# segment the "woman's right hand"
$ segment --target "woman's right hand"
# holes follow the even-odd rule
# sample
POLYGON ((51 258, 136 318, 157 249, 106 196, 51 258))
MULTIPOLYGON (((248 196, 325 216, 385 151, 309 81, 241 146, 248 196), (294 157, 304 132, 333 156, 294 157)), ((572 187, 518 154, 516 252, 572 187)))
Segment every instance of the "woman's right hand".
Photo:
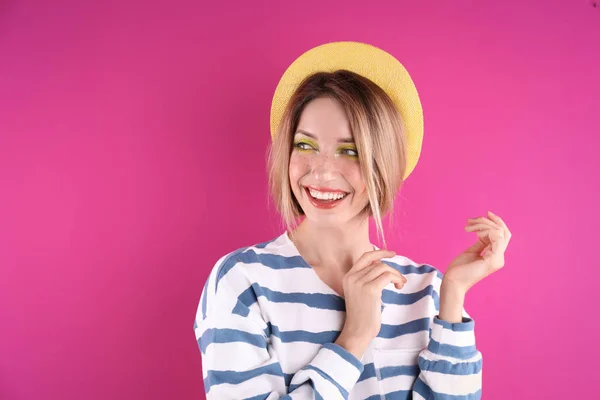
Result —
POLYGON ((381 262, 381 258, 390 258, 395 256, 396 252, 385 250, 376 250, 366 252, 358 259, 356 263, 343 278, 343 287, 346 306, 346 319, 343 329, 335 343, 343 347, 360 359, 371 341, 380 332, 381 325, 382 290, 390 283, 394 283, 396 288, 401 289, 406 282, 406 278, 397 270, 381 262))

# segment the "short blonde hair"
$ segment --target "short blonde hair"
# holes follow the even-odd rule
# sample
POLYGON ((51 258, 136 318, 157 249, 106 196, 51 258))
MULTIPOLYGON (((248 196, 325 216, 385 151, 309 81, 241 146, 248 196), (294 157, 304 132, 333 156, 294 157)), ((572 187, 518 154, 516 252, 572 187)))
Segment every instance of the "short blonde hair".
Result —
POLYGON ((345 110, 358 153, 358 157, 366 187, 369 203, 362 213, 374 218, 378 232, 385 245, 385 238, 382 225, 382 218, 388 213, 393 214, 393 201, 401 187, 406 169, 406 138, 401 115, 393 102, 383 89, 367 78, 347 70, 338 70, 334 72, 318 72, 305 78, 295 91, 286 107, 274 138, 268 149, 267 165, 270 191, 276 208, 279 212, 287 229, 291 231, 297 224, 297 218, 305 215, 292 191, 289 179, 289 165, 294 135, 304 108, 312 100, 322 97, 327 97, 337 100, 345 110))

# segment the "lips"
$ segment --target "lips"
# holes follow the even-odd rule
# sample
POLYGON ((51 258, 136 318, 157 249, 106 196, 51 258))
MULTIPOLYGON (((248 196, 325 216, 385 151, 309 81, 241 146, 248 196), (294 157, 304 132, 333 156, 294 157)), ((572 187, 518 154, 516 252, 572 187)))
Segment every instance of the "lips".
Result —
POLYGON ((319 189, 315 187, 311 187, 311 189, 316 190, 323 192, 338 194, 345 194, 341 199, 333 200, 325 200, 317 199, 312 196, 308 187, 304 187, 305 192, 309 200, 314 207, 321 209, 330 209, 335 207, 345 200, 349 193, 342 191, 335 191, 329 190, 319 189))

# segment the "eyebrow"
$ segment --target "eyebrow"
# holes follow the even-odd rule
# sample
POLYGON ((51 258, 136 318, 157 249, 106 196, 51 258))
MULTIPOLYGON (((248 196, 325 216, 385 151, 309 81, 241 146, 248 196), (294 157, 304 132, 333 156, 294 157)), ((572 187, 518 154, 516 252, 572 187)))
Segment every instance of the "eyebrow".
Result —
MULTIPOLYGON (((317 137, 314 135, 308 132, 301 130, 297 130, 295 134, 302 134, 311 138, 317 140, 317 137)), ((354 139, 352 138, 342 138, 337 140, 338 143, 354 143, 354 139)))

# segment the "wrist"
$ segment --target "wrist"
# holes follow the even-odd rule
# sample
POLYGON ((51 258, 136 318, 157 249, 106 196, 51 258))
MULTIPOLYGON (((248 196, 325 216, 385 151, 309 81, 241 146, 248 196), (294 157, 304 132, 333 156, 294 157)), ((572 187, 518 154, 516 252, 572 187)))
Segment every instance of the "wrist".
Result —
POLYGON ((345 334, 342 330, 342 332, 334 343, 340 346, 360 360, 365 352, 370 342, 363 339, 358 337, 352 336, 345 334))
POLYGON ((450 323, 458 323, 462 322, 462 317, 466 292, 467 291, 444 278, 441 285, 440 292, 440 305, 439 318, 450 323))
POLYGON ((440 293, 445 292, 450 296, 458 298, 464 298, 466 294, 468 289, 456 282, 450 277, 444 276, 441 283, 440 289, 440 293))
POLYGON ((441 286, 447 288, 451 291, 457 294, 462 293, 464 297, 465 293, 466 294, 470 287, 465 285, 461 281, 460 276, 455 276, 452 272, 448 272, 443 275, 441 286))

